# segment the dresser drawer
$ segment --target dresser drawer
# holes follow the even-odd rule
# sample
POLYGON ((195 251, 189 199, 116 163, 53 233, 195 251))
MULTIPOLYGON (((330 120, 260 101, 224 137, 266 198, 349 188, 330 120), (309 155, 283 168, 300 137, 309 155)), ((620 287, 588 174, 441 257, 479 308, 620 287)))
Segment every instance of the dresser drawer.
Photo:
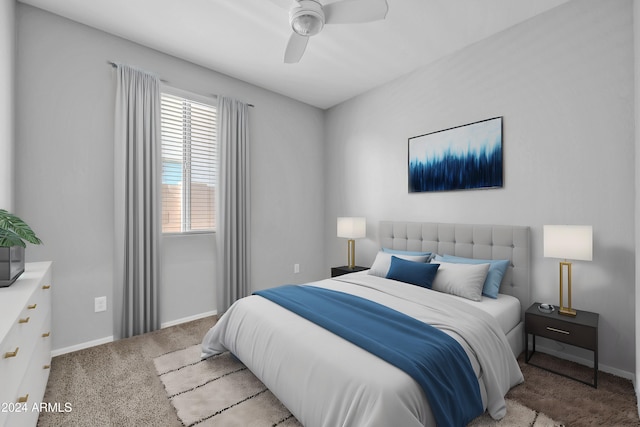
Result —
MULTIPOLYGON (((35 347, 27 348, 26 342, 19 329, 16 324, 5 337, 0 344, 0 375, 2 385, 0 388, 0 405, 3 404, 15 403, 15 388, 4 385, 19 384, 23 377, 28 365, 30 355, 35 347)), ((0 411, 0 426, 7 425, 5 421, 8 416, 6 412, 0 411)))
MULTIPOLYGON (((30 358, 35 349, 36 343, 35 337, 39 329, 42 325, 42 318, 39 326, 29 320, 27 323, 19 323, 20 319, 27 319, 20 316, 19 318, 14 320, 12 327, 0 346, 0 376, 3 380, 3 384, 14 383, 18 383, 24 375, 30 358)), ((4 402, 6 397, 4 387, 0 387, 0 401, 4 402)))
MULTIPOLYGON (((36 288, 21 312, 21 318, 24 319, 29 318, 29 322, 35 324, 40 325, 50 310, 51 304, 51 291, 50 280, 43 280, 42 284, 36 288)), ((50 274, 45 277, 45 279, 50 278, 50 274)))
POLYGON ((7 414, 6 426, 17 427, 25 427, 36 426, 39 416, 39 412, 33 410, 33 403, 29 401, 24 404, 18 406, 19 410, 17 409, 7 414))
POLYGON ((525 313, 526 321, 526 333, 533 334, 537 336, 548 338, 561 342, 592 350, 597 349, 597 328, 587 326, 556 319, 526 314, 525 313))
POLYGON ((27 351, 29 345, 29 352, 33 351, 33 346, 35 343, 35 337, 41 334, 41 330, 50 311, 49 307, 43 304, 37 306, 34 304, 27 304, 15 321, 14 329, 18 330, 19 342, 15 344, 21 347, 20 353, 23 350, 27 351), (26 307, 36 307, 30 309, 26 307))
POLYGON ((27 410, 12 412, 8 417, 8 426, 32 426, 36 424, 39 414, 39 406, 43 399, 50 368, 50 338, 40 336, 24 377, 13 398, 14 402, 21 401, 25 403, 24 408, 27 410))

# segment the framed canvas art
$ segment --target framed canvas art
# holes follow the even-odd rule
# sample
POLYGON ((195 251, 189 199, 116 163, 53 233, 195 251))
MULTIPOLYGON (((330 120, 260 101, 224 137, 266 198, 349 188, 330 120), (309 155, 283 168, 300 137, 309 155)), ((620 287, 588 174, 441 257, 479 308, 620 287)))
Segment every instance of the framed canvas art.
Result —
POLYGON ((424 192, 490 188, 498 188, 503 186, 502 117, 497 117, 431 133, 409 138, 408 143, 408 184, 409 192, 424 192))

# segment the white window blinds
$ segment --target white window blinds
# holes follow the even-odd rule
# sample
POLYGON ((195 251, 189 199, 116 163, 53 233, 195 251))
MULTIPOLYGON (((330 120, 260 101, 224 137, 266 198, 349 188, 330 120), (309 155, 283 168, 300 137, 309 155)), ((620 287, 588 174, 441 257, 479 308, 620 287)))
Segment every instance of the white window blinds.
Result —
POLYGON ((216 176, 216 139, 217 135, 215 107, 201 102, 168 93, 161 93, 162 169, 162 231, 166 233, 175 233, 195 231, 214 231, 216 224, 215 218, 216 176))

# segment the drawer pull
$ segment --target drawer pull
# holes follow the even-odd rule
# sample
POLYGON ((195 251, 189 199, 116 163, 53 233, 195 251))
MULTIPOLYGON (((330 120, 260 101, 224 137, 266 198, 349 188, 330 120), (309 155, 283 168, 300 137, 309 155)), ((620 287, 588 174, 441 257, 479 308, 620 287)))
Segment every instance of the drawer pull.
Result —
POLYGON ((19 347, 16 347, 16 350, 12 352, 7 352, 4 354, 4 358, 12 358, 17 356, 19 349, 19 347))
POLYGON ((47 364, 45 365, 43 365, 43 369, 50 369, 51 365, 47 364))
POLYGON ((43 290, 47 290, 51 288, 51 286, 49 285, 43 285, 42 288, 43 290))
POLYGON ((561 333, 566 335, 570 335, 570 332, 568 331, 563 330, 551 327, 546 327, 547 330, 554 332, 561 333))
POLYGON ((38 304, 31 304, 33 305, 29 305, 28 304, 27 309, 33 310, 31 309, 36 309, 37 305, 38 304))
POLYGON ((42 336, 44 338, 46 338, 50 336, 50 332, 46 332, 48 333, 43 333, 42 336))
POLYGON ((30 319, 30 317, 26 317, 28 318, 22 318, 18 320, 18 323, 21 324, 28 323, 30 319))
POLYGON ((26 396, 22 396, 18 398, 17 403, 26 403, 28 401, 29 395, 29 394, 24 395, 26 396))

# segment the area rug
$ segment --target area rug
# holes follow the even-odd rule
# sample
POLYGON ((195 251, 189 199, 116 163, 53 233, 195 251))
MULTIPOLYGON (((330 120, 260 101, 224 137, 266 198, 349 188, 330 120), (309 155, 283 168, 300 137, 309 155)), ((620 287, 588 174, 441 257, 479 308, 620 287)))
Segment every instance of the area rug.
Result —
MULTIPOLYGON (((251 426, 295 427, 302 426, 287 409, 241 362, 228 352, 210 358, 204 361, 200 359, 200 345, 195 345, 187 348, 162 355, 154 359, 154 365, 180 420, 187 427, 196 426, 251 426)), ((543 414, 537 412, 513 400, 507 399, 507 414, 501 421, 495 421, 486 413, 473 421, 469 426, 478 427, 508 426, 513 427, 549 427, 562 426, 543 414)))

